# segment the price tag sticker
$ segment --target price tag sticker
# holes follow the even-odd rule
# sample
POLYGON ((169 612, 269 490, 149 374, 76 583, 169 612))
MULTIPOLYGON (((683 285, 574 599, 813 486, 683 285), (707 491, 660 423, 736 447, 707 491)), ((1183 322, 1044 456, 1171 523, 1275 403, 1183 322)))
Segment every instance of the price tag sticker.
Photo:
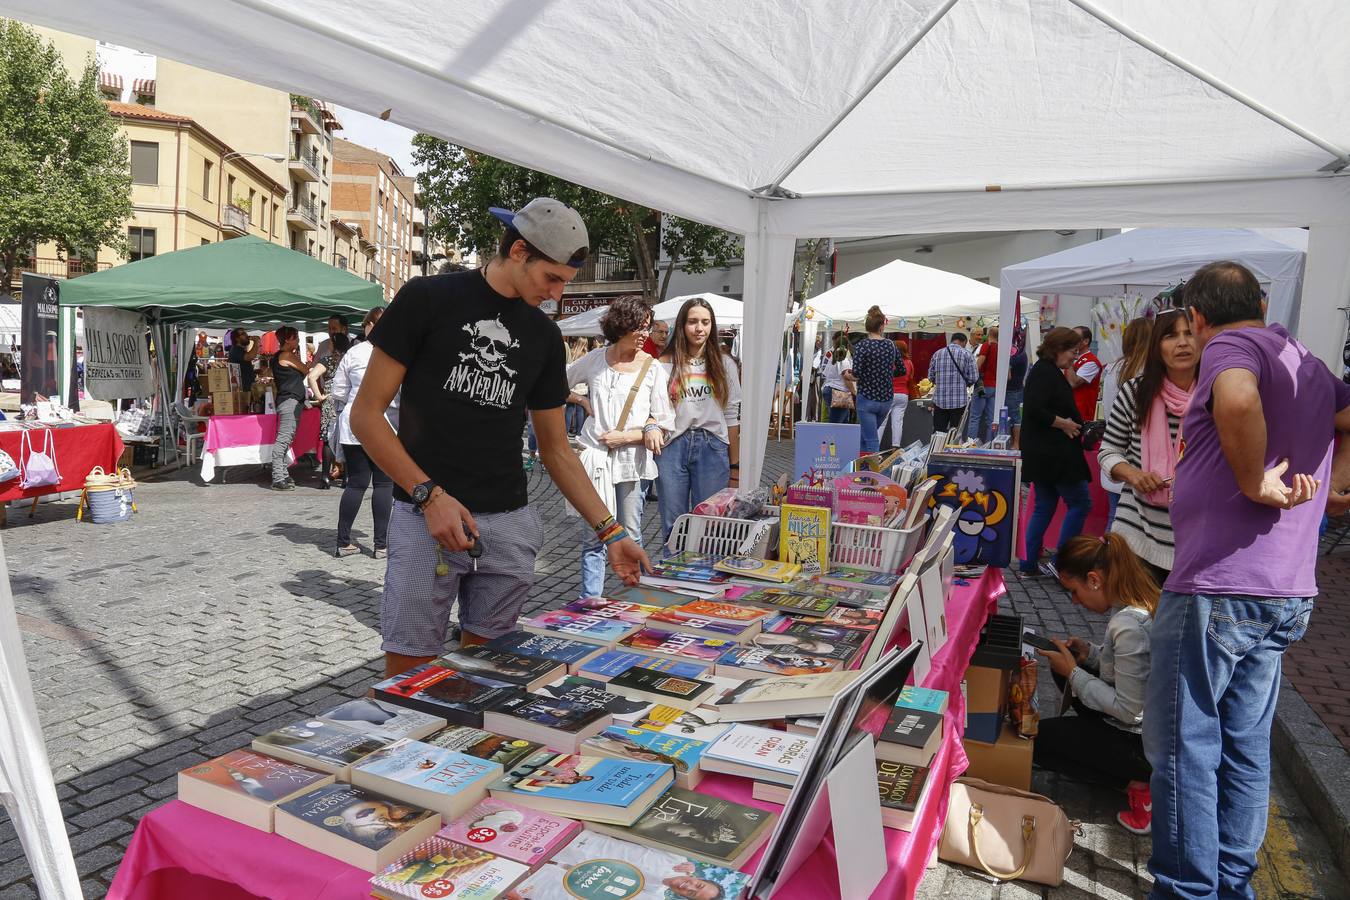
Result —
POLYGON ((497 836, 496 830, 489 827, 479 827, 468 830, 467 837, 471 842, 480 843, 485 843, 494 840, 497 836))
POLYGON ((455 891, 455 886, 451 881, 444 879, 438 879, 424 885, 421 889, 421 895, 432 899, 449 897, 453 895, 455 891))

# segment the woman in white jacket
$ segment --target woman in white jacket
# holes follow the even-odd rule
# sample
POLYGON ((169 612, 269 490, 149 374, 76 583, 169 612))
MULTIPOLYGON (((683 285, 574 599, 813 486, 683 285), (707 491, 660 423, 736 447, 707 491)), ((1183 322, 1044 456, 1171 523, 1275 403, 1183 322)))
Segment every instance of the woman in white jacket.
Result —
MULTIPOLYGON (((569 366, 566 378, 574 390, 568 402, 579 402, 575 387, 585 384, 590 413, 578 436, 580 462, 612 515, 635 539, 640 540, 642 503, 641 481, 657 478, 656 460, 674 423, 666 373, 642 347, 651 329, 652 311, 639 297, 628 295, 614 299, 600 323, 608 345, 593 350, 569 366)), ((604 545, 586 528, 582 546, 580 597, 591 597, 603 595, 606 560, 604 545)))

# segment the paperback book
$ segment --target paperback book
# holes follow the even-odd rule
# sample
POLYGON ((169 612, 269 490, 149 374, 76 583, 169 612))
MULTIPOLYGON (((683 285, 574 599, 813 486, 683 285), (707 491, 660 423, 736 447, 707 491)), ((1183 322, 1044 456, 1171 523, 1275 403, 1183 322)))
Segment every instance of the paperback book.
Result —
POLYGON ((652 703, 659 703, 687 710, 695 709, 711 696, 715 686, 709 681, 676 677, 656 670, 635 666, 607 682, 610 691, 632 699, 652 703))
POLYGON ((830 584, 868 590, 875 592, 884 590, 888 592, 898 584, 902 576, 898 574, 878 572, 854 568, 836 566, 821 574, 814 576, 813 580, 821 584, 830 584))
POLYGON ((665 608, 687 604, 692 599, 691 594, 640 585, 628 586, 614 590, 609 595, 611 599, 643 605, 665 608))
POLYGON ((562 609, 571 612, 615 619, 630 623, 640 624, 650 615, 660 611, 662 607, 652 606, 600 597, 578 599, 566 604, 562 609))
POLYGON ((553 661, 480 646, 472 646, 447 652, 436 662, 462 673, 468 673, 519 686, 528 691, 566 674, 566 665, 553 661))
POLYGON ((701 781, 703 773, 700 764, 703 752, 709 746, 708 742, 636 728, 611 726, 584 741, 581 748, 582 754, 647 762, 667 763, 674 768, 676 786, 692 789, 701 781))
POLYGON ((815 737, 744 724, 735 724, 704 752, 702 765, 705 770, 735 775, 792 786, 803 770, 816 743, 815 737))
POLYGON ((894 706, 876 744, 876 757, 880 760, 885 760, 896 763, 906 763, 921 767, 929 765, 941 742, 943 716, 937 713, 903 707, 894 706))
POLYGON ((623 645, 636 650, 700 660, 712 663, 728 648, 735 646, 735 642, 716 638, 703 638, 650 627, 638 631, 623 641, 623 645))
POLYGON ((610 898, 614 900, 679 900, 683 898, 702 898, 728 900, 741 897, 750 880, 750 875, 688 857, 585 830, 548 861, 518 883, 515 890, 517 896, 531 900, 568 900, 610 898))
POLYGON ((716 674, 741 679, 762 677, 767 674, 789 676, 796 676, 836 671, 841 667, 841 661, 795 653, 789 650, 781 650, 756 647, 738 647, 727 650, 717 661, 714 670, 716 674))
POLYGON ((739 622, 708 618, 686 611, 682 608, 672 608, 656 612, 648 620, 652 627, 703 637, 714 638, 736 641, 744 641, 758 634, 761 627, 758 619, 739 622))
POLYGON ((798 622, 810 624, 825 624, 845 627, 867 633, 878 629, 884 616, 884 611, 879 609, 862 609, 837 606, 824 616, 818 617, 792 617, 798 622))
POLYGON ((876 763, 877 783, 882 812, 883 825, 894 829, 908 831, 912 829, 915 813, 924 795, 929 769, 921 766, 878 759, 876 763))
POLYGON ((727 731, 730 726, 718 721, 716 713, 705 708, 690 712, 659 704, 652 707, 649 711, 627 723, 627 727, 711 743, 727 731))
POLYGON ((780 532, 779 543, 781 560, 787 563, 799 565, 803 573, 818 573, 829 567, 830 553, 830 509, 819 506, 784 503, 780 508, 780 532))
POLYGON ((665 764, 556 753, 547 749, 534 755, 508 772, 490 787, 492 797, 541 811, 583 820, 628 825, 644 812, 673 782, 673 767, 665 764))
POLYGON ((758 648, 837 660, 844 664, 855 656, 866 639, 867 634, 824 625, 821 631, 815 632, 809 630, 816 626, 792 624, 775 633, 762 633, 751 640, 750 644, 758 648))
POLYGON ((948 692, 934 689, 907 685, 901 691, 894 706, 942 715, 946 711, 949 698, 948 692))
MULTIPOLYGON (((827 617, 808 617, 800 618, 784 616, 776 620, 764 631, 771 645, 779 634, 826 642, 837 645, 847 645, 855 648, 864 645, 876 625, 859 626, 839 624, 829 619, 827 613, 827 617)), ((838 607, 830 613, 838 611, 838 607)))
POLYGON ((332 774, 244 749, 240 749, 181 771, 177 777, 178 800, 265 832, 272 832, 274 806, 303 792, 332 783, 335 778, 332 774))
POLYGON ((877 591, 862 587, 850 587, 813 581, 808 578, 798 578, 783 586, 790 592, 834 600, 838 605, 861 608, 874 606, 885 601, 891 590, 877 591))
POLYGON ((650 701, 637 700, 609 690, 609 684, 578 675, 566 677, 543 687, 536 693, 540 696, 553 697, 580 705, 588 705, 614 715, 629 715, 641 712, 650 705, 650 701))
POLYGON ((516 630, 489 641, 485 646, 495 650, 554 661, 565 664, 570 672, 574 672, 587 661, 605 651, 591 642, 580 641, 549 635, 542 635, 516 630))
POLYGON ((583 828, 580 821, 549 815, 502 800, 486 798, 460 817, 442 827, 437 836, 532 867, 551 857, 583 828))
POLYGON ((721 697, 714 705, 722 722, 773 720, 787 716, 822 715, 827 711, 834 696, 856 680, 862 673, 858 670, 844 671, 786 677, 773 677, 747 680, 721 697))
POLYGON ((714 565, 717 571, 740 578, 779 583, 790 581, 800 575, 802 568, 800 564, 740 556, 728 556, 714 565))
POLYGON ((725 561, 720 561, 712 566, 690 565, 668 562, 653 565, 650 572, 651 578, 669 581, 677 585, 701 585, 724 586, 729 579, 727 574, 715 567, 725 561))
POLYGON ((677 787, 671 789, 629 827, 594 825, 593 830, 639 844, 731 869, 739 869, 770 836, 776 816, 770 812, 677 787))
POLYGON ((402 803, 353 785, 337 784, 314 789, 277 806, 275 821, 276 834, 372 874, 379 872, 435 834, 441 823, 440 815, 431 810, 402 803))
POLYGON ((496 708, 485 713, 484 724, 487 730, 574 753, 585 738, 601 730, 612 722, 611 715, 602 707, 585 700, 529 695, 519 695, 508 700, 496 708))
POLYGON ((721 602, 713 600, 694 600, 685 603, 669 612, 691 615, 719 621, 746 624, 764 621, 769 615, 767 611, 730 602, 721 602))
POLYGON ((448 900, 492 900, 503 895, 530 870, 528 866, 496 855, 481 848, 452 842, 441 837, 433 836, 397 860, 369 881, 372 896, 386 900, 401 898, 448 900))
POLYGON ((423 739, 425 743, 462 753, 475 758, 500 765, 505 770, 510 768, 523 758, 542 748, 541 744, 496 734, 466 726, 453 726, 423 739))
POLYGON ((391 739, 404 738, 418 739, 446 727, 446 719, 385 701, 367 697, 350 700, 319 714, 316 718, 340 724, 354 730, 391 739))
POLYGON ((452 750, 407 739, 403 739, 364 758, 351 768, 351 784, 401 801, 434 810, 447 819, 457 818, 485 797, 488 785, 503 774, 502 766, 452 750))
POLYGON ((824 616, 837 605, 834 599, 807 594, 795 593, 785 588, 762 588, 745 595, 741 600, 745 603, 753 603, 791 613, 812 616, 824 616))
POLYGON ((693 550, 686 550, 664 556, 659 560, 659 564, 704 568, 711 568, 725 557, 717 555, 701 553, 693 550))
POLYGON ((625 650, 615 650, 602 653, 580 667, 577 673, 583 677, 605 682, 635 666, 640 666, 669 674, 677 677, 698 678, 710 672, 713 667, 708 663, 691 659, 684 659, 668 656, 659 656, 625 650))
POLYGON ((621 620, 565 610, 555 610, 542 613, 521 622, 522 628, 531 633, 593 643, 609 648, 640 629, 640 623, 626 622, 621 620))
POLYGON ((440 715, 452 724, 482 727, 484 712, 524 693, 519 686, 467 672, 456 672, 449 676, 438 680, 402 702, 419 709, 440 715))
POLYGON ((252 750, 337 775, 340 780, 347 780, 348 770, 353 763, 393 742, 393 738, 369 734, 351 729, 344 725, 317 720, 309 720, 287 726, 256 738, 252 741, 252 750))
POLYGON ((409 706, 405 701, 436 682, 455 674, 454 670, 434 662, 419 665, 402 673, 377 682, 370 690, 370 696, 402 706, 409 706))

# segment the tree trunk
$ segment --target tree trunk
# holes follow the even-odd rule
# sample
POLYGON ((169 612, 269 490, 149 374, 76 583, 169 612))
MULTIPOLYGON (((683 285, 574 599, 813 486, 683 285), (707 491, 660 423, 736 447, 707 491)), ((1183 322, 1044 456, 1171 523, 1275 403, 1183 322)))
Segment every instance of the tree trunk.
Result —
POLYGON ((11 296, 13 289, 13 269, 20 254, 13 252, 0 253, 0 291, 0 296, 7 298, 11 296))
POLYGON ((643 286, 643 298, 651 303, 655 295, 657 274, 646 240, 646 232, 641 223, 634 214, 631 208, 626 208, 623 214, 630 227, 638 276, 643 286))
POLYGON ((656 301, 661 302, 666 299, 673 271, 676 261, 674 257, 671 257, 668 263, 663 276, 659 292, 656 301))

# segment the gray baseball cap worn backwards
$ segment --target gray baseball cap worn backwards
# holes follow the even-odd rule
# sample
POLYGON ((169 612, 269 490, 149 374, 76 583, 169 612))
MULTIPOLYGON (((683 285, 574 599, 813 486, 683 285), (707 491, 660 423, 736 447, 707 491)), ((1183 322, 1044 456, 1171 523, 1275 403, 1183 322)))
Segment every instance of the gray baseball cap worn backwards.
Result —
POLYGON ((587 229, 579 214, 566 204, 552 198, 540 197, 532 200, 518 211, 514 212, 503 208, 491 207, 490 212, 507 225, 515 228, 522 237, 555 263, 578 267, 584 262, 589 243, 587 229))

